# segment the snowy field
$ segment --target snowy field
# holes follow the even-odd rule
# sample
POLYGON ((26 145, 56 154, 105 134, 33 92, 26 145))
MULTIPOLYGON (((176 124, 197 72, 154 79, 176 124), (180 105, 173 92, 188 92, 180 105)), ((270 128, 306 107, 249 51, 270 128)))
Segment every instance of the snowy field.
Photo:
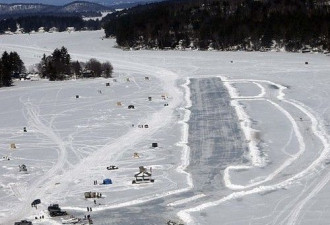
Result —
POLYGON ((86 61, 92 57, 102 61, 109 60, 114 66, 114 79, 91 79, 56 82, 41 81, 16 81, 13 87, 0 89, 0 157, 0 224, 11 224, 22 219, 32 220, 34 224, 61 224, 61 218, 48 218, 47 209, 49 204, 57 203, 70 214, 79 217, 90 214, 95 224, 165 224, 169 220, 191 224, 273 224, 315 224, 326 225, 330 219, 330 157, 330 102, 330 58, 325 55, 267 52, 133 51, 123 51, 114 47, 115 40, 102 38, 103 31, 0 36, 0 51, 17 51, 28 68, 39 62, 44 53, 49 54, 56 48, 66 47, 74 60, 86 61), (139 166, 151 167, 154 183, 133 185, 134 174, 139 171, 139 166), (88 191, 99 192, 103 195, 95 204, 92 199, 86 200, 83 193, 88 191), (37 209, 30 206, 33 199, 42 199, 37 209), (20 172, 17 167, 24 163, 28 169, 27 173, 20 172), (98 185, 106 178, 110 178, 114 184, 98 185), (111 172, 105 168, 111 164, 120 168, 111 172), (150 148, 155 141, 159 144, 159 148, 150 148), (16 143, 16 149, 9 148, 11 143, 16 143), (86 207, 93 207, 93 212, 87 212, 86 207), (134 105, 136 109, 128 109, 128 105, 134 105), (138 153, 140 157, 134 158, 133 153, 138 153), (33 219, 44 215, 45 219, 33 219))

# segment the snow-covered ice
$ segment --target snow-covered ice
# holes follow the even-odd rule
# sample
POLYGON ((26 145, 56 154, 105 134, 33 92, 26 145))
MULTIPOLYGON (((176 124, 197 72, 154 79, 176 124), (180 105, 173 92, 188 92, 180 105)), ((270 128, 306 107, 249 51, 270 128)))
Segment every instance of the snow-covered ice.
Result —
POLYGON ((186 224, 327 224, 330 218, 329 195, 330 185, 329 153, 330 91, 330 57, 320 54, 309 54, 262 52, 140 51, 123 51, 114 47, 115 40, 102 38, 103 31, 0 36, 0 51, 17 51, 28 68, 39 62, 43 54, 49 54, 57 47, 65 46, 74 60, 86 61, 92 57, 103 61, 108 60, 114 65, 116 81, 102 78, 56 82, 44 81, 16 81, 14 87, 0 88, 0 155, 12 160, 0 160, 0 224, 11 224, 15 221, 27 218, 38 224, 60 224, 60 219, 34 220, 35 216, 44 215, 49 204, 56 203, 71 214, 79 216, 86 215, 86 207, 93 207, 92 217, 97 224, 165 224, 167 220, 181 220, 186 224), (155 184, 131 185, 134 175, 142 165, 152 169, 155 184), (232 159, 223 159, 223 163, 212 162, 208 168, 206 159, 218 159, 222 146, 230 148, 235 145, 243 149, 242 154, 232 154, 232 159), (86 191, 102 192, 104 198, 97 199, 97 204, 83 198, 86 191), (225 140, 239 127, 241 132, 236 143, 225 140), (112 178, 113 185, 93 185, 94 180, 101 182, 106 178, 112 178), (42 203, 36 209, 31 207, 31 202, 39 197, 42 203), (25 164, 28 170, 26 174, 17 170, 19 164, 25 164), (222 134, 223 142, 212 141, 218 133, 222 134), (111 172, 105 168, 110 165, 116 165, 120 168, 111 172), (207 117, 198 114, 205 105, 207 117), (203 126, 197 127, 199 118, 203 118, 203 126), (159 148, 150 148, 153 142, 159 143, 159 148), (129 104, 136 106, 134 110, 126 109, 129 104), (199 154, 196 142, 204 149, 199 154), (141 154, 138 159, 132 157, 134 152, 141 154), (15 143, 17 148, 10 150, 10 143, 15 143), (223 102, 215 100, 223 95, 223 102), (194 134, 203 134, 199 140, 194 134), (216 127, 224 125, 232 129, 216 127), (149 128, 137 127, 148 124, 149 128), (23 132, 23 127, 27 127, 27 133, 23 132), (104 85, 110 81, 110 88, 104 85), (117 106, 117 102, 122 102, 122 106, 117 106))

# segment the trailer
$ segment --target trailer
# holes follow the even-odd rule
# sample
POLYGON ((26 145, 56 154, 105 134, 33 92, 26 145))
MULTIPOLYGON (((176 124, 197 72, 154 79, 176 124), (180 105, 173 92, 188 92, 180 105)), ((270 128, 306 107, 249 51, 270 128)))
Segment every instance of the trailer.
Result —
POLYGON ((85 198, 102 198, 102 194, 98 192, 85 192, 84 195, 85 198))
POLYGON ((61 220, 62 224, 76 224, 81 221, 81 219, 75 218, 71 218, 67 219, 63 219, 61 220))
POLYGON ((51 217, 62 216, 67 215, 67 212, 66 211, 62 211, 58 204, 51 204, 48 208, 49 214, 51 217))

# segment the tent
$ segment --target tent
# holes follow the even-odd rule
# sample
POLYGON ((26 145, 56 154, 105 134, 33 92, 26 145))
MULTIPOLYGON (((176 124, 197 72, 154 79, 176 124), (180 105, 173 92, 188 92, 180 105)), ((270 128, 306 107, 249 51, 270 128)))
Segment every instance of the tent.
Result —
POLYGON ((112 184, 112 180, 107 178, 108 179, 104 179, 103 182, 103 184, 106 184, 104 185, 108 184, 112 184))

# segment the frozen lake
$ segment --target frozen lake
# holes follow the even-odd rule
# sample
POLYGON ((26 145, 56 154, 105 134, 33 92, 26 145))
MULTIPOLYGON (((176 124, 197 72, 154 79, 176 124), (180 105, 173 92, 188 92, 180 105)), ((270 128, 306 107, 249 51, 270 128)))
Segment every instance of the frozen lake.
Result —
POLYGON ((327 224, 330 217, 330 171, 329 167, 330 95, 330 57, 319 54, 304 54, 273 52, 209 52, 187 51, 123 51, 114 47, 115 41, 111 39, 102 39, 103 31, 0 36, 0 51, 17 51, 28 68, 39 62, 44 53, 49 54, 57 47, 65 46, 74 60, 86 61, 92 57, 103 61, 108 60, 113 64, 116 81, 108 79, 73 80, 60 82, 38 81, 16 81, 13 87, 0 89, 1 116, 0 121, 0 156, 12 159, 0 161, 0 224, 11 224, 22 219, 30 219, 35 224, 61 224, 61 218, 49 218, 46 212, 49 204, 56 203, 71 214, 80 217, 90 214, 96 224, 165 224, 169 220, 191 224, 327 224), (151 169, 155 183, 133 185, 134 174, 139 171, 139 165, 151 169), (94 204, 93 200, 86 200, 83 194, 88 191, 102 192, 103 197, 94 204), (101 182, 106 178, 112 178, 113 185, 94 185, 93 181, 101 182), (37 209, 31 207, 31 202, 39 197, 42 202, 37 209), (22 164, 27 165, 28 173, 19 172, 17 167, 22 164), (110 165, 117 165, 119 169, 111 172, 105 168, 110 165), (160 144, 158 148, 150 147, 153 142, 160 144), (10 150, 10 143, 15 143, 17 148, 10 150), (136 107, 133 111, 126 108, 132 104, 136 107), (87 212, 86 207, 92 207, 94 212, 87 212), (138 153, 141 158, 134 158, 133 153, 138 153), (34 220, 43 214, 47 218, 34 220), (110 81, 110 88, 104 85, 110 81), (23 132, 23 127, 27 127, 27 132, 23 132))

